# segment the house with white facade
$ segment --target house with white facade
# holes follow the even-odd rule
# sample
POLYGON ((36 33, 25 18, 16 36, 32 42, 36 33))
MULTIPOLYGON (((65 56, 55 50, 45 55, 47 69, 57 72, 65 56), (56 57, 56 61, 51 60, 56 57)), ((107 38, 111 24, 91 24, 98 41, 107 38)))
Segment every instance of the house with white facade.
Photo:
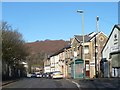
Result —
POLYGON ((44 68, 44 73, 49 73, 50 71, 50 65, 45 65, 44 68))
POLYGON ((51 70, 50 65, 51 67, 50 63, 51 65, 50 61, 50 57, 48 56, 49 57, 45 60, 44 61, 44 73, 48 73, 51 71, 50 68, 51 70))
POLYGON ((59 71, 60 71, 59 60, 59 53, 58 52, 50 56, 50 72, 59 71))
POLYGON ((68 47, 65 47, 61 49, 55 53, 50 56, 47 61, 44 62, 45 66, 44 64, 44 71, 45 73, 49 71, 50 72, 60 71, 63 75, 65 78, 67 75, 67 71, 68 71, 66 63, 67 59, 66 54, 66 50, 70 47, 66 46, 68 47), (48 71, 48 69, 49 69, 49 70, 48 71))
POLYGON ((106 43, 102 51, 102 57, 103 59, 101 61, 102 65, 101 63, 101 69, 103 73, 104 77, 120 77, 120 25, 115 25, 112 30, 106 43))

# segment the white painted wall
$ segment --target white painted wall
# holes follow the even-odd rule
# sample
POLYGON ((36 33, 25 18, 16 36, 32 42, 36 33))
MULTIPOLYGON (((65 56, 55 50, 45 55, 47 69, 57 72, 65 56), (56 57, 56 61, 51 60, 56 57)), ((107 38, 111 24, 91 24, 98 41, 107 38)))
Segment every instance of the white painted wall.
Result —
POLYGON ((46 73, 50 72, 50 66, 45 66, 44 69, 44 73, 46 73))
POLYGON ((54 56, 55 58, 55 71, 60 71, 59 68, 59 55, 54 56))
POLYGON ((56 71, 60 71, 59 58, 60 60, 59 55, 55 55, 55 56, 50 57, 50 61, 51 63, 50 68, 51 66, 50 70, 51 68, 51 72, 56 71))
POLYGON ((55 63, 54 58, 53 56, 51 57, 50 58, 50 72, 53 72, 54 70, 54 61, 55 63))
POLYGON ((109 61, 110 61, 109 56, 110 53, 113 52, 118 51, 118 47, 120 51, 120 45, 119 47, 120 43, 120 40, 118 36, 119 36, 120 36, 120 32, 117 28, 114 28, 114 30, 109 40, 104 49, 102 54, 103 58, 105 58, 109 61), (118 41, 114 41, 114 35, 117 34, 117 37, 118 41), (118 44, 113 44, 116 42, 118 42, 118 44), (118 34, 119 34, 119 35, 118 35, 118 34))
POLYGON ((118 45, 120 48, 120 31, 118 31, 118 43, 119 41, 118 45))

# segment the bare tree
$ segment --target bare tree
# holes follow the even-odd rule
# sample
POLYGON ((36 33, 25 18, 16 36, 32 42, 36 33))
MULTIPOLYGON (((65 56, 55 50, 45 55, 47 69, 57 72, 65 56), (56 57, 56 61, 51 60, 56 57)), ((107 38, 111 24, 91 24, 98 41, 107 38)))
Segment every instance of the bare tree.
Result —
POLYGON ((25 45, 25 42, 22 37, 22 33, 21 35, 17 30, 13 30, 11 26, 6 22, 2 22, 1 26, 0 27, 0 31, 2 31, 2 61, 8 63, 6 64, 13 66, 17 66, 14 68, 19 68, 19 63, 20 61, 24 61, 26 60, 26 56, 30 53, 28 53, 28 49, 25 45))

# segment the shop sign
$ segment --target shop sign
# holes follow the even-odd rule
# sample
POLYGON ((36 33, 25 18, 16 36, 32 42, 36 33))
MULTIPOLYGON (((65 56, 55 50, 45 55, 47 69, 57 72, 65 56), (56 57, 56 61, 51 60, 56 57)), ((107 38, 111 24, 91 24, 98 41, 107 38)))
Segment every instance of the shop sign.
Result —
POLYGON ((115 47, 111 47, 111 52, 119 51, 120 50, 120 46, 113 46, 115 47))

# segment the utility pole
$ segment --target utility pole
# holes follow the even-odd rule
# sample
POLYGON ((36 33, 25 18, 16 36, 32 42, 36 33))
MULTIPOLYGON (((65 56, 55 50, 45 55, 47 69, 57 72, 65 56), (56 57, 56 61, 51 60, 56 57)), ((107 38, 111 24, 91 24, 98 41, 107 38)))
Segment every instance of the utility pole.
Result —
POLYGON ((96 35, 95 37, 95 76, 97 79, 97 63, 96 50, 96 35))
MULTIPOLYGON (((100 49, 99 40, 99 36, 98 36, 97 40, 98 48, 98 52, 97 59, 98 63, 97 61, 98 67, 97 66, 98 72, 98 78, 99 76, 99 70, 100 72, 99 68, 100 70, 99 61, 100 57, 99 59, 100 55, 100 49)), ((97 16, 96 19, 96 31, 98 35, 99 29, 99 16, 97 16)))
MULTIPOLYGON (((98 77, 98 66, 97 68, 98 62, 98 57, 97 59, 98 56, 96 50, 97 49, 96 46, 97 48, 96 44, 100 45, 99 44, 98 42, 97 44, 98 40, 96 38, 98 37, 96 37, 98 33, 98 25, 99 17, 97 15, 96 20, 96 31, 95 42, 95 74, 97 79, 98 77)), ((99 55, 99 50, 98 53, 99 55)))

